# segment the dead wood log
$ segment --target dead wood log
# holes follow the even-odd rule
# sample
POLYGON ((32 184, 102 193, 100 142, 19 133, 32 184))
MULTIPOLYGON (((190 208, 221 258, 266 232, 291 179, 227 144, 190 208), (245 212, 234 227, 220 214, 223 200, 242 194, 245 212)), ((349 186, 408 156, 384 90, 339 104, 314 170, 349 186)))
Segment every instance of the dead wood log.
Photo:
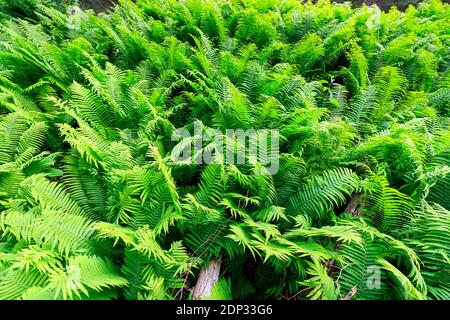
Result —
POLYGON ((345 213, 346 212, 353 216, 361 216, 361 208, 363 205, 361 195, 360 193, 356 192, 351 198, 349 203, 348 204, 345 209, 345 213))
POLYGON ((350 300, 356 295, 357 291, 357 286, 355 286, 347 293, 348 294, 340 299, 341 300, 350 300))
POLYGON ((221 262, 222 258, 220 257, 218 258, 212 258, 210 261, 208 266, 201 269, 197 282, 192 292, 192 296, 193 300, 202 300, 210 296, 212 289, 219 279, 220 270, 221 266, 221 262))

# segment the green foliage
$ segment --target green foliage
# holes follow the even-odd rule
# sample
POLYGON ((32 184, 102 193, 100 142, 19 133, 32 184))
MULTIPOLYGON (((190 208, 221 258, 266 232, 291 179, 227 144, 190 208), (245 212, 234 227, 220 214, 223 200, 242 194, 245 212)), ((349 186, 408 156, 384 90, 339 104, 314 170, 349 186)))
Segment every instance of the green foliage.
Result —
POLYGON ((210 299, 410 299, 450 299, 450 107, 450 5, 434 0, 400 11, 381 12, 376 6, 352 9, 349 4, 303 1, 122 0, 109 12, 98 15, 75 7, 66 14, 64 5, 73 2, 0 1, 0 299, 188 299, 200 272, 214 258, 221 257, 220 277, 211 290, 210 299), (280 135, 279 168, 273 176, 264 171, 265 156, 245 157, 245 164, 232 164, 217 156, 214 163, 176 162, 172 154, 195 146, 200 136, 193 124, 212 139, 195 156, 210 154, 217 146, 212 134, 227 140, 234 156, 245 147, 239 140, 227 137, 227 129, 277 129, 280 135), (195 134, 178 144, 173 139, 179 129, 195 134))

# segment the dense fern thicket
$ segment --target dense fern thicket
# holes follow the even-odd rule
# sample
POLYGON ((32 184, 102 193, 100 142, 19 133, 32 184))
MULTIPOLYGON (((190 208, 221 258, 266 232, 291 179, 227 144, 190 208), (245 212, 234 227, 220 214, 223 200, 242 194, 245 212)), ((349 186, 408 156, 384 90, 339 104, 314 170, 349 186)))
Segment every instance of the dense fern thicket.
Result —
MULTIPOLYGON (((402 10, 406 9, 409 5, 417 5, 421 2, 423 1, 419 0, 351 0, 347 0, 349 3, 350 1, 353 6, 360 6, 364 4, 367 5, 373 5, 373 4, 377 5, 380 9, 384 10, 388 10, 393 6, 394 6, 399 9, 402 10)), ((339 3, 343 3, 347 1, 345 0, 333 0, 333 1, 339 3)), ((448 0, 444 0, 441 2, 447 2, 448 4, 448 0)))
POLYGON ((190 299, 200 271, 212 261, 220 262, 220 277, 209 298, 234 299, 450 299, 450 70, 450 5, 432 0, 401 12, 394 9, 385 14, 375 7, 350 8, 349 4, 305 3, 293 0, 210 1, 206 0, 123 0, 110 12, 98 15, 74 9, 69 15, 43 1, 29 1, 33 10, 10 17, 8 1, 1 2, 0 63, 0 299, 190 299), (196 120, 206 133, 209 129, 277 129, 280 134, 280 165, 276 175, 265 174, 260 161, 236 165, 218 161, 210 164, 187 164, 172 161, 171 152, 176 144, 171 138, 177 128, 191 129, 196 120))

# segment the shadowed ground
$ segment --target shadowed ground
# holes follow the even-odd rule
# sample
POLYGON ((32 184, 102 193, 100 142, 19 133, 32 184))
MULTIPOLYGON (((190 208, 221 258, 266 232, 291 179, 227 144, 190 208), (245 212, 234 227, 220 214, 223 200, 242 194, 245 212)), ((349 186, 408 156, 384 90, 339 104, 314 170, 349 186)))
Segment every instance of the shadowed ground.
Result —
MULTIPOLYGON (((417 6, 423 0, 362 0, 352 1, 338 0, 334 0, 332 1, 340 3, 347 2, 352 2, 355 7, 359 6, 363 4, 369 5, 376 4, 380 9, 385 10, 383 11, 389 10, 390 7, 395 6, 399 9, 402 10, 406 9, 410 4, 417 6)), ((441 1, 444 2, 448 3, 450 0, 445 0, 441 1)))
POLYGON ((81 0, 79 1, 81 9, 92 9, 96 12, 101 12, 112 6, 118 2, 118 0, 81 0))

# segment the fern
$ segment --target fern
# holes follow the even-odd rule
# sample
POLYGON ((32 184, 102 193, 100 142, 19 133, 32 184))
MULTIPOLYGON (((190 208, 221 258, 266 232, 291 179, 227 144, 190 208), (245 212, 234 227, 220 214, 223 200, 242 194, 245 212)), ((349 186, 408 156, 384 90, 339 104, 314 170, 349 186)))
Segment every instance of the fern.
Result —
POLYGON ((321 218, 330 211, 333 207, 342 205, 345 201, 345 196, 353 193, 353 191, 357 190, 359 182, 358 178, 351 170, 344 168, 327 171, 320 177, 316 177, 315 180, 310 182, 300 189, 296 195, 292 196, 287 207, 287 211, 290 216, 301 215, 310 215, 316 218, 321 218))
POLYGON ((213 260, 221 267, 208 299, 356 299, 450 299, 449 272, 450 151, 448 109, 450 83, 448 37, 449 5, 439 0, 426 1, 404 11, 395 9, 383 12, 375 6, 354 7, 329 1, 121 0, 102 15, 74 6, 75 14, 65 11, 67 1, 33 0, 0 1, 0 299, 92 299, 189 299, 213 260), (241 139, 229 129, 256 130, 258 134, 241 139), (270 131, 270 140, 259 134, 260 130, 270 131), (190 151, 191 158, 177 161, 190 151), (257 154, 246 152, 256 146, 257 154))

